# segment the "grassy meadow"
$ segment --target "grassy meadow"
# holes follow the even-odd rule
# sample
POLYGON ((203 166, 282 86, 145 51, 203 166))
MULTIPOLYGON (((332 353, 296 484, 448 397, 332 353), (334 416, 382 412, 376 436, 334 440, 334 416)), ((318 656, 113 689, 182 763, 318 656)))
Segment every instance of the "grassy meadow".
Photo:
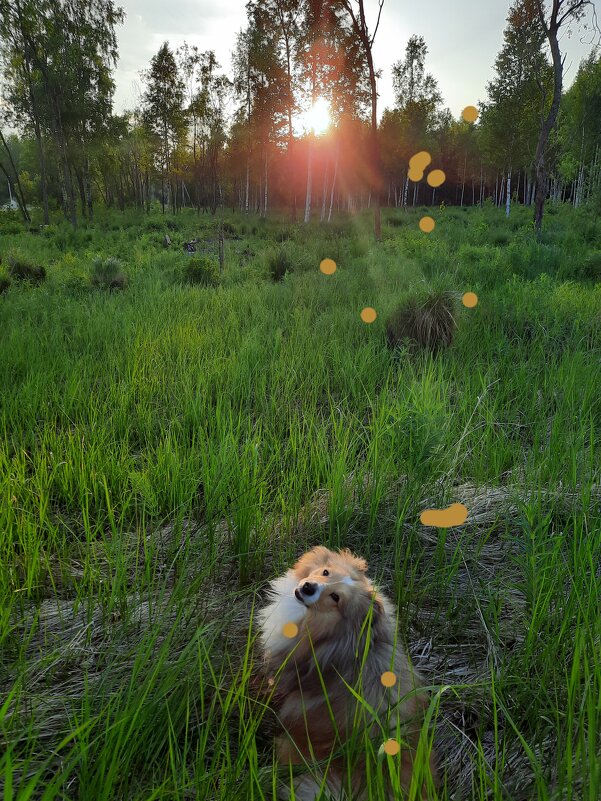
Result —
MULTIPOLYGON (((218 218, 189 211, 176 215, 107 212, 74 233, 62 221, 31 233, 6 212, 0 216, 0 469, 0 779, 5 799, 264 801, 275 798, 279 780, 273 758, 273 712, 253 690, 253 616, 268 582, 313 543, 349 547, 369 559, 371 573, 398 604, 400 634, 432 689, 431 722, 443 769, 438 799, 599 801, 601 789, 601 222, 590 211, 550 206, 540 242, 534 239, 531 210, 515 206, 509 218, 496 208, 429 210, 438 224, 430 235, 417 228, 424 211, 384 210, 382 243, 373 243, 371 216, 337 217, 330 225, 225 214, 224 270, 218 269, 218 218), (453 296, 457 325, 453 345, 434 354, 414 347, 388 348, 385 323, 399 305, 435 292, 453 296), (465 526, 438 530, 420 525, 420 511, 457 502, 470 510, 465 526), (318 271, 323 257, 335 259, 338 270, 329 277, 318 271), (359 315, 364 306, 377 309, 376 322, 366 325, 359 315), (196 236, 200 252, 190 257, 180 245, 196 236), (467 290, 480 298, 472 310, 460 303, 467 290)), ((383 799, 383 777, 395 758, 372 755, 369 800, 383 799)))

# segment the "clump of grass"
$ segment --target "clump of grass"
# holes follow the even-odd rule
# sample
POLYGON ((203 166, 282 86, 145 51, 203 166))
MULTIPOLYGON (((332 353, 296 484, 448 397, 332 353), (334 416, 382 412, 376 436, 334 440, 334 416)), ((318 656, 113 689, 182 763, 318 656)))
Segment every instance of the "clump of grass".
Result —
POLYGON ((268 264, 269 273, 273 281, 276 282, 283 280, 286 273, 292 271, 292 262, 287 252, 283 250, 279 250, 270 257, 268 264))
POLYGON ((590 253, 586 256, 582 264, 581 271, 580 271, 582 278, 598 282, 601 281, 601 249, 590 253))
POLYGON ((20 255, 12 254, 8 258, 9 272, 11 277, 17 280, 28 281, 38 285, 46 279, 46 271, 44 267, 33 263, 20 255))
POLYGON ((96 257, 92 263, 91 274, 90 279, 93 286, 97 288, 109 290, 124 289, 127 284, 127 278, 122 269, 122 262, 113 256, 105 259, 101 257, 96 257))
POLYGON ((407 341, 412 344, 435 352, 451 345, 457 326, 454 313, 454 302, 452 296, 446 292, 435 292, 421 300, 413 298, 397 308, 391 315, 386 324, 386 335, 389 348, 395 348, 407 341))
POLYGON ((217 262, 205 256, 197 256, 189 259, 184 269, 184 278, 186 282, 206 286, 214 286, 218 284, 219 280, 219 267, 217 262))
POLYGON ((508 244, 510 240, 510 237, 507 231, 497 230, 492 232, 490 237, 492 245, 500 246, 504 246, 508 244))
POLYGON ((10 288, 11 282, 10 278, 6 275, 0 273, 0 294, 5 293, 10 288))

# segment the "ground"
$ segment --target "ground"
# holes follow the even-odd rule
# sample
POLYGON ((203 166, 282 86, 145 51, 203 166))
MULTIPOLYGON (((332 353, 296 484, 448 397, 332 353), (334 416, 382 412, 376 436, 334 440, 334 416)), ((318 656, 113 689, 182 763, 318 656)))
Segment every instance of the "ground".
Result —
POLYGON ((601 223, 588 211, 551 206, 541 241, 534 239, 531 210, 515 207, 507 220, 500 209, 485 209, 385 210, 382 244, 373 243, 369 215, 336 219, 330 225, 228 215, 99 212, 97 221, 73 232, 58 219, 48 228, 25 231, 10 212, 0 218, 0 453, 0 675, 7 690, 0 700, 0 724, 7 746, 0 758, 4 787, 51 799, 273 798, 272 714, 253 693, 252 613, 267 583, 312 543, 350 547, 368 559, 372 573, 399 605, 401 635, 432 688, 435 737, 446 777, 440 799, 597 799, 601 791, 601 575, 600 437, 601 429, 601 223), (435 354, 406 346, 387 348, 386 322, 399 304, 436 291, 454 299, 457 327, 452 345, 435 354), (445 531, 420 525, 420 511, 458 502, 469 507, 467 524, 445 531), (12 263, 46 268, 30 281, 10 275, 12 263), (436 218, 436 230, 424 234, 417 225, 425 212, 436 218), (338 268, 329 276, 318 270, 322 258, 333 258, 338 268), (219 225, 224 222, 225 262, 219 269, 219 225), (182 242, 200 239, 196 255, 184 254, 182 242), (460 303, 467 290, 479 296, 474 309, 460 303), (362 322, 361 311, 370 306, 378 315, 373 323, 362 322))

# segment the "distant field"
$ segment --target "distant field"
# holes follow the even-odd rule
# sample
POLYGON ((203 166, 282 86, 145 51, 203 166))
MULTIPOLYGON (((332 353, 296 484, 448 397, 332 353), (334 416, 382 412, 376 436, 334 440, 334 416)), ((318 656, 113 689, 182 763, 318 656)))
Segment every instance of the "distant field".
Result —
MULTIPOLYGON (((218 270, 218 218, 189 212, 174 216, 108 213, 74 233, 62 222, 32 234, 6 213, 0 218, 0 370, 0 688, 0 768, 6 799, 274 799, 271 715, 251 693, 252 647, 247 623, 265 582, 314 542, 353 548, 368 559, 373 573, 399 604, 402 637, 430 683, 446 777, 440 799, 533 799, 599 801, 601 783, 601 222, 587 211, 550 207, 541 241, 533 239, 531 210, 515 206, 508 221, 499 209, 384 211, 383 243, 374 245, 369 216, 335 219, 331 225, 225 215, 224 268, 218 270), (386 344, 385 323, 397 305, 432 292, 453 293, 458 327, 452 346, 434 355, 408 348, 391 351, 386 344), (463 502, 470 512, 466 526, 440 531, 419 524, 422 509, 463 502), (12 263, 46 268, 40 284, 9 275, 12 263), (433 234, 417 228, 424 212, 437 219, 433 234), (200 252, 189 257, 180 245, 196 236, 200 252), (331 277, 318 271, 325 256, 338 263, 331 277), (467 290, 480 298, 473 310, 460 303, 467 290), (377 309, 375 323, 361 322, 363 307, 377 309)), ((369 798, 382 798, 375 772, 369 798)))

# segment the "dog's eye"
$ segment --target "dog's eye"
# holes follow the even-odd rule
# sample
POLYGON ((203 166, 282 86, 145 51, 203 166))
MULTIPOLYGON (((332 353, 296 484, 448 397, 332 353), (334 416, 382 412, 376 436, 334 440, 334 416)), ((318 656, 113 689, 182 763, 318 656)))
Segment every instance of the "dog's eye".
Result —
POLYGON ((338 603, 339 599, 339 595, 335 593, 331 593, 331 596, 334 601, 334 602, 338 603))
POLYGON ((329 576, 329 571, 326 569, 325 568, 322 575, 325 576, 329 576))

